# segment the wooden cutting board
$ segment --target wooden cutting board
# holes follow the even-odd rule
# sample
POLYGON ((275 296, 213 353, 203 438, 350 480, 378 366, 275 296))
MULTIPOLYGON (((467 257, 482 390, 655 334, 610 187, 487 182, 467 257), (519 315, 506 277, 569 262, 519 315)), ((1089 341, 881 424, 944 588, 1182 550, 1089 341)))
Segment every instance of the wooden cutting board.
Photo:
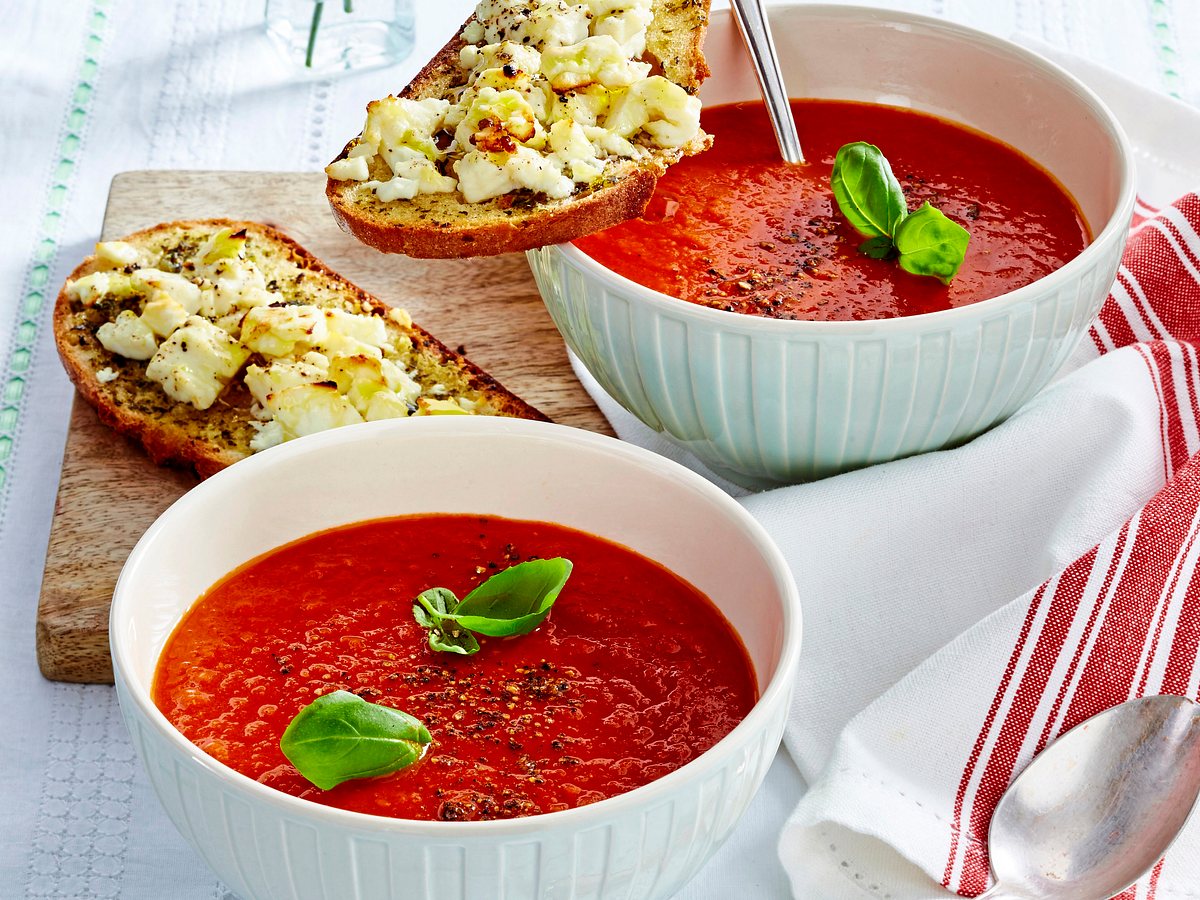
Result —
MULTIPOLYGON (((407 308, 416 320, 450 347, 454 346, 556 422, 611 434, 611 429, 570 370, 563 344, 542 304, 523 254, 471 260, 418 260, 376 253, 339 231, 323 198, 325 176, 315 173, 148 172, 118 174, 111 186, 102 234, 107 240, 163 221, 215 217, 256 220, 282 230, 343 275, 386 302, 407 308)), ((38 609, 36 638, 39 664, 47 679, 77 682, 112 682, 107 630, 110 600, 122 563, 142 533, 161 512, 197 482, 193 475, 152 465, 136 445, 101 426, 90 407, 76 398, 72 409, 38 609)))

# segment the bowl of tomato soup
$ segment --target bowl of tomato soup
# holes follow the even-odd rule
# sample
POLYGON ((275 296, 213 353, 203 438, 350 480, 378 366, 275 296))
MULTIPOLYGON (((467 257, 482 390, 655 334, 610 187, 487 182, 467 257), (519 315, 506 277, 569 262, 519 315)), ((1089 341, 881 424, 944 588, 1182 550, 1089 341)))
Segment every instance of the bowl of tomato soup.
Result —
POLYGON ((701 90, 703 127, 716 137, 713 149, 669 169, 642 217, 572 243, 530 251, 529 259, 547 307, 569 346, 605 390, 637 417, 736 483, 759 488, 811 479, 964 442, 1007 417, 1047 382, 1078 346, 1113 282, 1132 212, 1134 189, 1130 150, 1119 124, 1094 94, 1059 67, 1011 43, 939 20, 870 7, 773 5, 771 20, 807 163, 794 167, 781 163, 744 50, 728 13, 716 12, 704 47, 713 74, 701 90), (971 234, 960 268, 948 284, 861 251, 865 239, 836 204, 830 182, 838 147, 860 141, 876 145, 888 159, 910 215, 927 203, 971 234))
POLYGON ((724 493, 675 463, 615 440, 548 423, 448 417, 417 423, 381 422, 325 433, 263 453, 202 483, 163 514, 132 552, 115 591, 110 630, 118 697, 139 754, 168 815, 224 882, 242 897, 386 898, 411 896, 414 884, 431 896, 575 896, 602 882, 628 897, 670 897, 730 832, 766 773, 782 734, 798 659, 801 618, 795 585, 780 553, 757 523, 724 493), (464 614, 477 590, 518 570, 558 565, 571 564, 551 606, 524 631, 477 634, 474 653, 450 652, 442 642, 462 639, 447 628, 436 636, 414 613, 414 598, 438 587, 458 598, 464 614), (416 748, 406 765, 380 771, 371 745, 365 762, 345 762, 346 728, 379 744, 409 742, 416 748), (347 716, 300 733, 303 715, 325 704, 349 707, 347 716), (333 748, 316 765, 339 772, 330 784, 299 754, 324 741, 333 748), (410 730, 376 734, 372 715, 413 716, 410 730))

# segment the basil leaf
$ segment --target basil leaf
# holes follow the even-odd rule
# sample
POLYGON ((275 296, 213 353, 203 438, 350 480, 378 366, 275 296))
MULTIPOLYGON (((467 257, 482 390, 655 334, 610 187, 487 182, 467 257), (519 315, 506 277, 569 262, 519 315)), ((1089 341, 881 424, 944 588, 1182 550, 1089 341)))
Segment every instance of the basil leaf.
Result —
POLYGON ((320 697, 299 711, 282 735, 279 748, 301 775, 322 790, 329 790, 347 780, 387 774, 406 767, 419 759, 432 738, 425 726, 416 718, 398 710, 368 702, 350 692, 340 690, 320 697))
POLYGON ((891 238, 882 236, 871 238, 859 245, 858 250, 865 255, 874 259, 887 259, 896 255, 897 251, 891 238))
POLYGON ((454 619, 453 613, 459 604, 457 597, 448 589, 439 587, 426 590, 417 597, 413 607, 414 617, 418 624, 429 629, 429 646, 435 651, 472 655, 481 649, 477 639, 454 619))
POLYGON ((837 153, 831 177, 831 187, 841 213, 859 233, 869 238, 893 237, 897 227, 907 212, 905 197, 888 161, 877 147, 865 142, 855 142, 842 146, 837 153))
POLYGON ((418 595, 415 601, 413 611, 417 622, 425 627, 439 627, 442 619, 446 616, 452 614, 458 606, 459 601, 453 592, 446 588, 436 587, 427 590, 418 595))
POLYGON ((428 642, 431 649, 435 651, 456 653, 462 655, 472 655, 480 651, 480 645, 477 639, 471 632, 460 626, 456 627, 456 623, 450 622, 447 626, 430 630, 428 642))
POLYGON ((965 228, 946 217, 943 213, 926 202, 902 221, 897 229, 894 238, 899 254, 899 264, 904 270, 917 275, 932 275, 948 285, 961 266, 969 243, 969 234, 965 228))
POLYGON ((454 618, 459 624, 472 631, 489 636, 505 636, 525 634, 533 630, 545 619, 572 571, 572 562, 564 558, 530 560, 501 571, 470 592, 456 608, 454 618))

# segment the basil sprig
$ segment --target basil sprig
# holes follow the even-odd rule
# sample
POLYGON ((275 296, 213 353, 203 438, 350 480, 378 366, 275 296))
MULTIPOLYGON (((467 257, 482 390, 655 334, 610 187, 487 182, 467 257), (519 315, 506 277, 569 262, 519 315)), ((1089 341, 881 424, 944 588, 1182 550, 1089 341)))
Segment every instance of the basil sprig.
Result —
POLYGON ((968 231, 927 202, 913 213, 908 213, 903 191, 887 160, 878 148, 866 142, 854 142, 841 147, 836 156, 831 178, 831 187, 840 211, 854 229, 868 239, 859 246, 859 251, 875 259, 897 258, 902 269, 913 274, 934 276, 948 285, 963 263, 969 240, 968 231))
POLYGON ((432 738, 425 726, 416 718, 398 710, 369 702, 348 691, 339 690, 320 697, 299 711, 285 730, 280 741, 280 749, 301 775, 322 790, 329 790, 347 780, 387 774, 405 768, 419 759, 432 738))
POLYGON ((479 585, 460 601, 451 590, 441 587, 427 589, 415 599, 413 610, 415 620, 429 631, 429 645, 432 650, 470 655, 480 650, 475 634, 498 637, 528 634, 544 621, 572 571, 572 561, 563 558, 529 560, 499 572, 479 585))

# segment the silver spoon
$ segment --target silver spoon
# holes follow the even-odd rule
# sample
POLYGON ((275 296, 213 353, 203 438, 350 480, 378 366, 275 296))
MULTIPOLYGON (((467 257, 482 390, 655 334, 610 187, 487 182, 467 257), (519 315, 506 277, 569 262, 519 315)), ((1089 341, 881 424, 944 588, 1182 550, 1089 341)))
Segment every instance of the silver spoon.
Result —
POLYGON ((1156 864, 1182 828, 1200 792, 1200 708, 1186 697, 1153 696, 1126 702, 1090 718, 1060 737, 1038 755, 1010 786, 995 809, 989 832, 989 856, 997 884, 976 900, 1105 900, 1131 886, 1156 864))
POLYGON ((734 19, 749 52, 784 162, 799 164, 805 161, 796 130, 787 93, 762 0, 732 0, 734 19))

